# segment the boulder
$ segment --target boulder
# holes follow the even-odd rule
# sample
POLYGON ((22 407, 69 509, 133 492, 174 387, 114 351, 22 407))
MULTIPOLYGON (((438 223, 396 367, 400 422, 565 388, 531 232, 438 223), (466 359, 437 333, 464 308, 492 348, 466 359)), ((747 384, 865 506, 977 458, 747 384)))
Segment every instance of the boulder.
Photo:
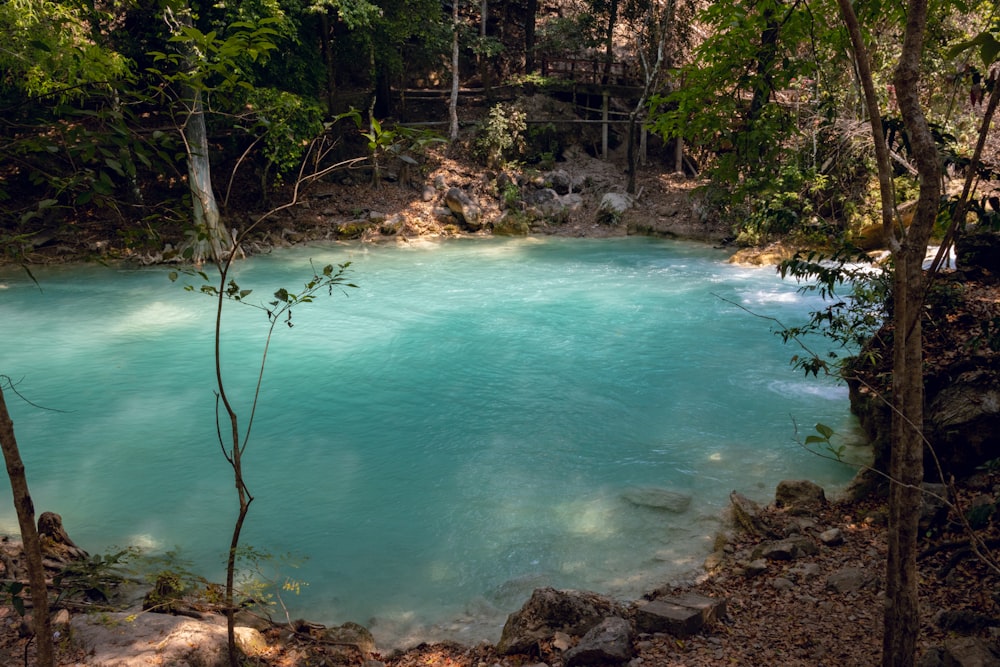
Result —
POLYGON ((449 210, 461 221, 472 230, 478 230, 482 228, 482 223, 479 206, 469 195, 459 188, 452 187, 447 191, 444 198, 444 202, 449 210))
POLYGON ((783 480, 777 486, 775 497, 776 506, 783 509, 792 514, 812 514, 826 505, 826 498, 823 488, 808 480, 783 480))
POLYGON ((831 528, 819 534, 818 539, 824 544, 828 546, 838 546, 844 543, 845 540, 843 532, 840 528, 831 528))
POLYGON ((623 215, 633 204, 633 198, 625 193, 607 193, 602 197, 597 214, 597 222, 604 225, 611 226, 617 226, 621 224, 623 215))
POLYGON ((1000 654, 996 647, 977 637, 948 638, 942 646, 932 648, 923 654, 917 663, 917 667, 1000 667, 1000 654))
POLYGON ((321 639, 336 645, 354 647, 362 657, 366 658, 376 651, 376 647, 374 639, 370 631, 365 627, 356 623, 348 622, 342 625, 326 628, 321 632, 321 639))
POLYGON ((770 561, 790 561, 808 555, 812 555, 818 553, 818 548, 814 542, 807 537, 795 535, 782 540, 759 543, 753 551, 753 558, 763 558, 770 561))
POLYGON ((546 180, 551 184, 551 188, 560 195, 565 195, 572 192, 573 184, 572 178, 565 170, 559 169, 551 172, 547 174, 546 180))
POLYGON ((690 495, 660 487, 634 487, 625 490, 622 494, 623 498, 630 503, 637 506, 667 511, 673 513, 682 513, 688 510, 692 499, 690 495))
POLYGON ((631 639, 631 627, 627 621, 619 617, 609 617, 586 633, 579 643, 564 654, 564 667, 573 667, 577 665, 600 665, 624 663, 632 658, 634 654, 631 639))
POLYGON ((497 644, 497 651, 502 655, 537 653, 539 641, 550 639, 559 631, 580 637, 599 624, 604 618, 624 615, 624 606, 610 598, 592 592, 554 589, 548 587, 535 590, 529 600, 516 612, 509 615, 497 644))
POLYGON ((826 582, 826 587, 831 590, 840 593, 854 592, 866 587, 874 581, 874 577, 871 573, 860 567, 848 567, 840 570, 829 575, 826 582))

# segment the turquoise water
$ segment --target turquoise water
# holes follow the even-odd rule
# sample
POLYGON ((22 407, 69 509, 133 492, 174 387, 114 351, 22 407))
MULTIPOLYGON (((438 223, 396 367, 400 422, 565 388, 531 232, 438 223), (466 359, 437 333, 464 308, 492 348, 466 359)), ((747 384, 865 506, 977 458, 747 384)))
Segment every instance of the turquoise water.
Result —
MULTIPOLYGON (((586 588, 628 597, 698 570, 733 488, 766 502, 780 479, 809 477, 830 488, 847 482, 853 470, 806 453, 795 441, 820 421, 843 433, 855 432, 844 388, 803 377, 788 365, 794 349, 782 345, 771 325, 727 301, 788 322, 801 322, 816 303, 777 278, 773 270, 730 266, 721 251, 686 243, 630 237, 612 240, 554 239, 458 240, 391 247, 348 245, 287 249, 238 264, 236 280, 261 295, 301 285, 316 264, 353 262, 351 278, 360 287, 297 309, 294 328, 279 327, 271 347, 253 434, 244 463, 253 502, 242 542, 266 551, 308 557, 298 568, 266 572, 305 581, 300 594, 282 594, 292 616, 328 623, 369 623, 381 646, 445 637, 497 640, 504 617, 540 585, 586 588), (622 495, 635 487, 656 487, 691 495, 691 507, 681 514, 630 504, 622 495)), ((214 303, 169 282, 163 267, 134 270, 79 266, 35 270, 42 291, 14 269, 0 275, 0 371, 20 381, 18 389, 45 412, 6 395, 38 510, 60 512, 71 537, 92 553, 131 543, 153 550, 177 549, 207 575, 220 580, 236 503, 231 474, 215 440, 211 328, 214 303)), ((233 305, 224 316, 224 374, 245 416, 268 323, 256 309, 233 305)), ((9 496, 0 503, 0 528, 17 531, 9 496)))

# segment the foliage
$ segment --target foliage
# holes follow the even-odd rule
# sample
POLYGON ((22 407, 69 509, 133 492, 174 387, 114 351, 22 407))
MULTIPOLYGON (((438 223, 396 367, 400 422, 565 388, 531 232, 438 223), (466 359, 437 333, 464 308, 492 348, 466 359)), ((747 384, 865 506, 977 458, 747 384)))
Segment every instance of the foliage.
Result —
MULTIPOLYGON (((253 87, 246 75, 244 62, 253 62, 266 57, 277 48, 274 38, 278 33, 271 25, 277 22, 277 18, 265 18, 256 23, 247 21, 234 22, 227 27, 225 37, 215 30, 203 32, 194 26, 178 22, 174 26, 175 34, 167 41, 180 47, 176 52, 155 51, 150 54, 156 63, 165 68, 151 67, 149 71, 167 83, 184 85, 195 90, 225 93, 241 88, 250 91, 253 87)), ((178 92, 180 100, 185 98, 178 92)))
POLYGON ((256 87, 246 93, 246 108, 252 112, 250 132, 263 142, 261 153, 267 165, 266 173, 273 166, 279 183, 284 176, 298 168, 309 143, 324 131, 323 112, 317 102, 279 89, 256 87))
POLYGON ((814 428, 818 435, 809 435, 804 439, 804 444, 807 448, 814 445, 820 445, 825 452, 839 461, 842 461, 846 446, 842 444, 836 446, 832 440, 835 434, 834 430, 825 424, 817 423, 814 428))
MULTIPOLYGON (((92 27, 82 9, 66 3, 43 0, 9 0, 0 4, 0 32, 18 38, 6 40, 0 52, 0 92, 9 89, 19 90, 31 96, 56 94, 64 99, 79 97, 89 85, 112 82, 128 74, 128 61, 117 53, 104 47, 93 39, 92 27)), ((96 13, 88 18, 96 23, 110 16, 96 13)))
POLYGON ((113 589, 127 580, 130 565, 140 556, 140 551, 132 546, 107 554, 95 554, 83 559, 70 561, 53 579, 53 586, 59 591, 58 600, 79 597, 89 601, 106 602, 111 598, 113 589))
POLYGON ((799 287, 801 292, 817 292, 826 304, 823 309, 812 312, 808 323, 795 327, 783 327, 777 332, 786 343, 793 340, 801 343, 813 335, 821 335, 836 345, 823 357, 804 346, 804 354, 792 356, 793 365, 807 374, 817 376, 821 373, 842 377, 847 366, 858 362, 857 355, 868 349, 866 344, 882 326, 889 314, 891 275, 885 267, 872 266, 867 256, 853 248, 846 247, 828 256, 813 251, 806 254, 797 253, 794 257, 781 263, 778 270, 782 277, 792 277, 799 281, 811 281, 799 287), (844 289, 849 290, 845 296, 840 295, 844 289))
POLYGON ((500 103, 491 107, 486 122, 480 129, 476 142, 477 152, 489 168, 501 168, 517 157, 523 155, 525 148, 524 132, 527 130, 526 113, 515 105, 500 103))

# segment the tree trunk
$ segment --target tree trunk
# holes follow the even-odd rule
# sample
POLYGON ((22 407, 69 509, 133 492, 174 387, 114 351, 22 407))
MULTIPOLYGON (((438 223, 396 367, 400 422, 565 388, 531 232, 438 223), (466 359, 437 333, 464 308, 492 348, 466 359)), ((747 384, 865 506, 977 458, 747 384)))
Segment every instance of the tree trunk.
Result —
POLYGON ((320 13, 320 33, 321 49, 324 61, 326 82, 326 96, 327 114, 332 117, 335 112, 336 82, 336 62, 333 49, 334 47, 331 23, 328 10, 320 13))
POLYGON ((611 70, 614 59, 613 42, 614 30, 618 17, 619 0, 610 0, 608 11, 609 11, 608 22, 605 38, 605 55, 604 70, 602 78, 602 84, 607 85, 610 81, 611 70))
POLYGON ((524 32, 525 42, 525 73, 530 74, 536 70, 535 53, 535 27, 538 8, 538 4, 537 0, 527 0, 526 16, 524 32))
POLYGON ((459 25, 458 0, 453 0, 453 17, 452 64, 452 85, 449 106, 450 125, 449 138, 451 142, 457 141, 459 134, 459 126, 457 110, 459 90, 459 25))
POLYGON ((937 148, 920 104, 919 91, 919 68, 927 17, 927 0, 909 0, 902 52, 894 74, 897 101, 911 142, 911 154, 919 172, 920 190, 910 229, 896 228, 897 247, 893 251, 894 262, 893 409, 890 469, 889 546, 887 562, 887 600, 884 628, 883 667, 900 667, 914 665, 919 624, 917 559, 917 541, 923 471, 923 409, 924 391, 921 316, 923 303, 923 279, 922 264, 940 203, 940 170, 937 148))
POLYGON ((187 150, 189 185, 192 197, 194 220, 201 241, 207 244, 209 252, 205 252, 202 244, 198 244, 192 259, 197 262, 209 259, 220 261, 232 246, 232 240, 228 231, 222 223, 212 184, 207 133, 202 95, 200 90, 190 90, 190 104, 189 115, 183 129, 187 150))
POLYGON ((866 48, 850 0, 839 0, 842 16, 851 38, 876 150, 884 227, 892 249, 895 268, 893 278, 893 383, 890 470, 889 527, 882 663, 883 667, 911 667, 915 662, 919 622, 917 558, 917 537, 923 475, 923 409, 924 391, 921 317, 923 301, 923 277, 922 264, 939 205, 940 170, 937 149, 920 106, 919 95, 919 66, 927 15, 927 0, 910 0, 903 46, 894 77, 897 99, 909 137, 920 180, 920 191, 915 213, 909 229, 894 224, 894 201, 888 151, 886 146, 866 48))
POLYGON ((5 403, 2 388, 0 388, 0 446, 2 450, 11 487, 21 535, 28 573, 32 604, 32 625, 35 633, 36 649, 36 666, 41 667, 53 667, 54 657, 51 622, 49 611, 48 595, 39 536, 35 524, 33 503, 30 495, 24 468, 14 434, 13 425, 5 403))

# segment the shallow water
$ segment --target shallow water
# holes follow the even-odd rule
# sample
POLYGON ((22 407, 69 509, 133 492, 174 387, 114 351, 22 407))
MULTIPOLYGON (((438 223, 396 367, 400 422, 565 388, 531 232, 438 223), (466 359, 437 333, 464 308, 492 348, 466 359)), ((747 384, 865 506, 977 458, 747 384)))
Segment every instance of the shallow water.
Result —
MULTIPOLYGON (((497 640, 504 617, 539 586, 587 588, 628 598, 699 568, 731 489, 767 501, 780 479, 809 477, 830 488, 847 482, 853 470, 806 453, 797 443, 820 421, 850 437, 856 432, 844 387, 803 377, 788 365, 794 350, 770 332, 774 325, 734 305, 794 324, 818 304, 769 270, 730 266, 722 252, 694 244, 630 237, 616 240, 524 239, 458 240, 401 247, 348 246, 296 248, 240 263, 235 279, 261 296, 302 285, 310 265, 351 261, 354 289, 297 309, 294 328, 279 327, 269 353, 261 399, 245 463, 249 488, 255 496, 242 542, 270 552, 309 558, 297 568, 266 562, 266 576, 304 581, 300 594, 281 594, 292 615, 331 624, 354 620, 371 626, 381 647, 443 637, 497 640), (629 503, 622 495, 635 487, 660 487, 691 496, 691 507, 680 514, 629 503)), ((236 504, 230 473, 215 439, 211 332, 213 303, 166 280, 167 269, 124 270, 89 266, 37 270, 41 290, 15 269, 0 275, 0 371, 20 381, 17 389, 44 411, 7 396, 37 508, 60 512, 71 537, 93 553, 132 543, 154 550, 179 549, 198 571, 219 580, 236 504)), ((258 310, 234 305, 224 316, 225 374, 245 416, 268 323, 258 310)), ((10 500, 0 503, 0 528, 17 532, 10 500)))

